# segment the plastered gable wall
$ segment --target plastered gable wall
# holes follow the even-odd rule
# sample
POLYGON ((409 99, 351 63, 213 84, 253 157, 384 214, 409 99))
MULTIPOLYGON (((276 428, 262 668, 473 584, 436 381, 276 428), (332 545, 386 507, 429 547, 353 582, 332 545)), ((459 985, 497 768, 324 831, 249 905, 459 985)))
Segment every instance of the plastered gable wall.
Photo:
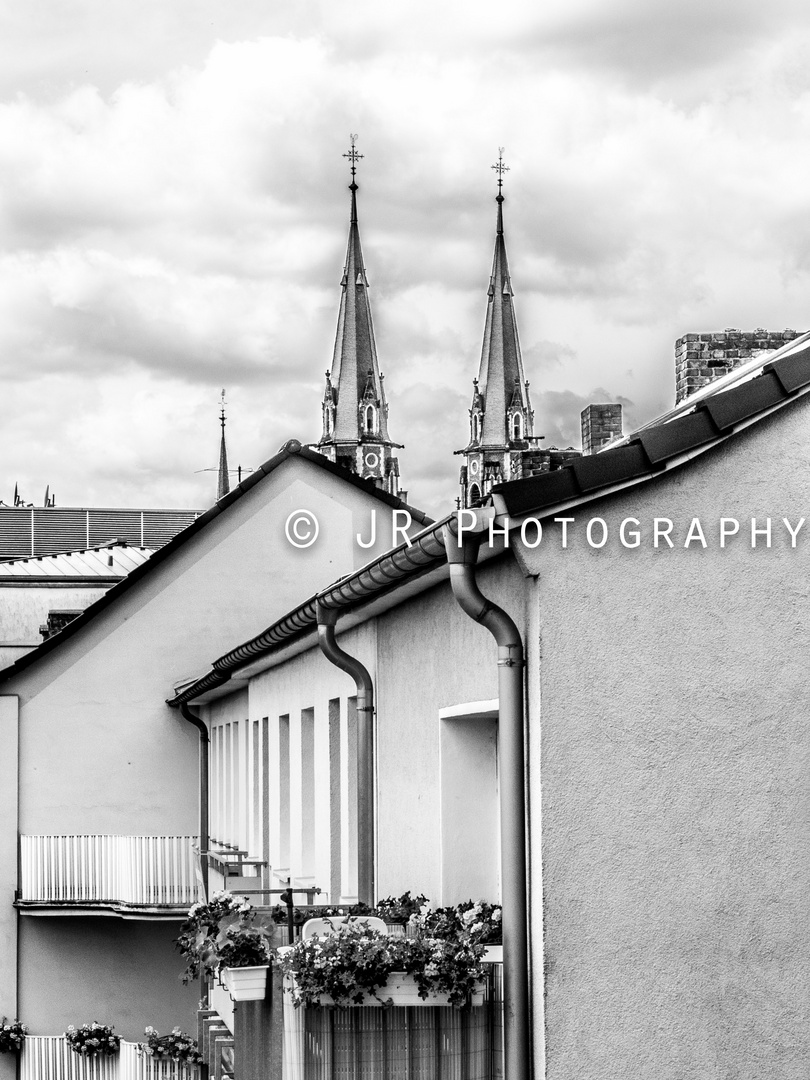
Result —
MULTIPOLYGON (((806 1078, 810 1050, 807 1016, 810 1005, 810 804, 810 733, 807 690, 809 542, 792 551, 780 518, 796 521, 810 509, 810 430, 807 404, 800 402, 669 475, 577 510, 577 522, 602 515, 612 537, 601 551, 590 550, 574 525, 567 552, 553 531, 527 559, 540 576, 535 589, 538 658, 529 677, 540 689, 531 760, 533 861, 537 866, 541 834, 543 889, 533 888, 533 925, 545 921, 548 1080, 603 1078, 806 1078), (774 518, 773 548, 750 550, 750 516, 774 518), (676 522, 676 549, 653 549, 649 531, 654 516, 676 522), (630 515, 643 522, 640 549, 623 550, 617 540, 619 522, 630 515), (742 534, 721 551, 717 537, 720 516, 739 518, 742 534), (702 520, 709 547, 682 547, 691 518, 702 520)), ((534 995, 544 992, 538 963, 534 965, 534 995)))
POLYGON ((0 693, 19 693, 21 704, 20 828, 22 832, 195 832, 197 733, 164 703, 177 679, 200 673, 216 656, 260 631, 301 599, 303 583, 320 588, 370 557, 354 543, 354 531, 379 504, 375 498, 304 460, 293 457, 250 491, 55 652, 0 687, 0 693), (293 548, 284 537, 284 522, 291 511, 303 507, 319 513, 323 541, 304 551, 293 548))
MULTIPOLYGON (((300 600, 305 586, 320 588, 375 554, 356 547, 353 532, 364 527, 372 508, 384 509, 375 497, 295 456, 246 493, 85 626, 42 659, 0 685, 0 703, 19 700, 19 831, 24 834, 196 834, 198 826, 198 733, 164 702, 178 678, 203 672, 213 658, 264 628, 300 600), (323 542, 298 552, 284 538, 284 522, 292 509, 317 511, 323 542)), ((20 1002, 40 1001, 36 1017, 41 1035, 60 1032, 61 1004, 48 989, 50 967, 60 970, 60 986, 70 979, 65 970, 66 957, 77 955, 73 931, 66 924, 61 939, 53 924, 69 919, 31 918, 19 942, 20 1002)), ((122 976, 108 961, 109 924, 118 920, 87 919, 85 926, 99 930, 97 942, 88 936, 76 978, 81 980, 89 1015, 111 1000, 109 982, 122 976)), ((142 965, 130 982, 144 988, 161 952, 164 967, 156 974, 164 1001, 180 969, 172 949, 132 950, 133 962, 142 965)), ((139 1024, 154 1023, 153 996, 137 998, 134 992, 128 1013, 140 1016, 139 1024)), ((2 819, 3 846, 17 849, 17 827, 11 815, 2 819)), ((0 942, 14 936, 15 914, 10 906, 0 922, 0 942)), ((189 996, 176 981, 178 1007, 185 1009, 189 996)), ((8 879, 16 878, 16 858, 8 863, 8 879)), ((8 1012, 17 1013, 10 986, 8 1012)), ((122 939, 132 940, 132 931, 122 930, 122 939)))

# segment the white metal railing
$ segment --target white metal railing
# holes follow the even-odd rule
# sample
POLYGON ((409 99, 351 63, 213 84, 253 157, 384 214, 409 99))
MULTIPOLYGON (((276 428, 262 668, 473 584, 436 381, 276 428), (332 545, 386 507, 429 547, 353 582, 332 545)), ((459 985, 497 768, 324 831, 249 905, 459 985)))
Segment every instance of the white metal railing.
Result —
POLYGON ((163 905, 188 906, 198 898, 198 866, 197 837, 186 836, 43 835, 21 837, 21 900, 35 902, 103 902, 133 905, 163 905))
POLYGON ((136 1043, 121 1041, 119 1054, 101 1058, 85 1058, 73 1052, 63 1036, 28 1036, 24 1043, 20 1061, 20 1080, 195 1080, 200 1073, 197 1067, 171 1061, 162 1061, 138 1054, 136 1043))

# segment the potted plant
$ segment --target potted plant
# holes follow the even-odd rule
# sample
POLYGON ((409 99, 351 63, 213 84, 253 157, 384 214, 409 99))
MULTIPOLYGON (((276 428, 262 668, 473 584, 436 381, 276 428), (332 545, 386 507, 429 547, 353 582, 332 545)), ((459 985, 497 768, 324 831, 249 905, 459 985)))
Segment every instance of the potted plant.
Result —
POLYGON ((27 1030, 24 1025, 16 1019, 12 1021, 3 1016, 0 1022, 0 1052, 4 1053, 9 1052, 20 1052, 24 1042, 27 1030))
POLYGON ((118 1052, 120 1044, 120 1037, 115 1034, 112 1026, 100 1024, 96 1020, 77 1028, 71 1025, 65 1033, 65 1037, 72 1051, 81 1056, 92 1057, 110 1056, 118 1052))
POLYGON ((137 1051, 139 1056, 152 1058, 156 1060, 169 1060, 188 1065, 194 1066, 204 1063, 204 1057, 200 1052, 196 1041, 178 1027, 173 1028, 171 1034, 161 1036, 157 1030, 150 1026, 145 1029, 146 1042, 137 1043, 137 1051))
POLYGON ((209 901, 192 905, 175 941, 175 945, 187 962, 187 967, 181 978, 187 985, 193 978, 215 978, 220 966, 215 943, 223 920, 249 923, 253 917, 252 907, 245 897, 223 891, 213 892, 209 901))
POLYGON ((265 998, 267 975, 269 969, 271 936, 266 927, 238 924, 230 924, 225 920, 215 940, 215 948, 223 983, 234 1001, 261 1000, 265 998))
POLYGON ((219 976, 234 1000, 256 1000, 265 997, 267 973, 270 961, 271 932, 264 926, 255 924, 255 911, 245 897, 221 891, 213 893, 210 902, 193 905, 176 941, 176 945, 187 961, 187 967, 182 977, 185 983, 200 976, 211 979, 219 976))

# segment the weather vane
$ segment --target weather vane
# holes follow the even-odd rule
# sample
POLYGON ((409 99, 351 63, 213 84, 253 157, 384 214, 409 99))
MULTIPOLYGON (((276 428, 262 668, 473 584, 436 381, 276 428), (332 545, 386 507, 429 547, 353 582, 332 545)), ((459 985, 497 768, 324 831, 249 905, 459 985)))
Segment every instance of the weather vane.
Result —
POLYGON ((503 175, 506 171, 510 171, 509 167, 503 164, 503 157, 504 147, 499 147, 499 159, 497 164, 490 166, 498 173, 498 178, 497 182, 500 196, 503 182, 503 175))
POLYGON ((225 389, 223 388, 221 392, 220 405, 220 419, 223 431, 225 427, 225 407, 226 403, 225 398, 225 389))
POLYGON ((357 134, 350 134, 351 146, 350 151, 342 155, 350 161, 351 168, 352 182, 355 183, 356 166, 358 161, 364 157, 364 155, 359 153, 356 149, 357 134))

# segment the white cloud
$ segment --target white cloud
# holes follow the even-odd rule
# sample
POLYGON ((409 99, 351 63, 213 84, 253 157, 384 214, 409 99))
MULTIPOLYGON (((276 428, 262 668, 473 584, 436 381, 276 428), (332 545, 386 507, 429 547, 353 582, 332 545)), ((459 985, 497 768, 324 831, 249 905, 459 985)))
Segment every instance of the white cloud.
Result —
POLYGON ((217 457, 216 396, 224 384, 232 401, 230 439, 244 466, 264 460, 287 438, 317 439, 321 380, 331 356, 348 211, 345 152, 349 130, 360 132, 361 226, 394 437, 408 443, 400 462, 412 502, 439 511, 453 499, 471 380, 477 368, 495 221, 493 162, 499 145, 507 146, 506 230, 528 376, 535 395, 538 426, 571 441, 578 430, 578 409, 594 388, 631 399, 640 422, 672 403, 672 341, 683 332, 735 326, 806 327, 808 320, 810 83, 803 60, 810 36, 804 10, 784 0, 766 10, 752 3, 664 5, 625 1, 503 5, 496 21, 484 5, 431 5, 431 24, 395 5, 331 4, 322 11, 270 17, 264 4, 144 4, 134 24, 123 1, 67 0, 47 24, 17 8, 0 54, 8 61, 0 112, 0 383, 10 406, 0 436, 0 498, 19 480, 30 490, 54 488, 61 501, 126 503, 207 504, 214 486, 202 469, 217 457))

